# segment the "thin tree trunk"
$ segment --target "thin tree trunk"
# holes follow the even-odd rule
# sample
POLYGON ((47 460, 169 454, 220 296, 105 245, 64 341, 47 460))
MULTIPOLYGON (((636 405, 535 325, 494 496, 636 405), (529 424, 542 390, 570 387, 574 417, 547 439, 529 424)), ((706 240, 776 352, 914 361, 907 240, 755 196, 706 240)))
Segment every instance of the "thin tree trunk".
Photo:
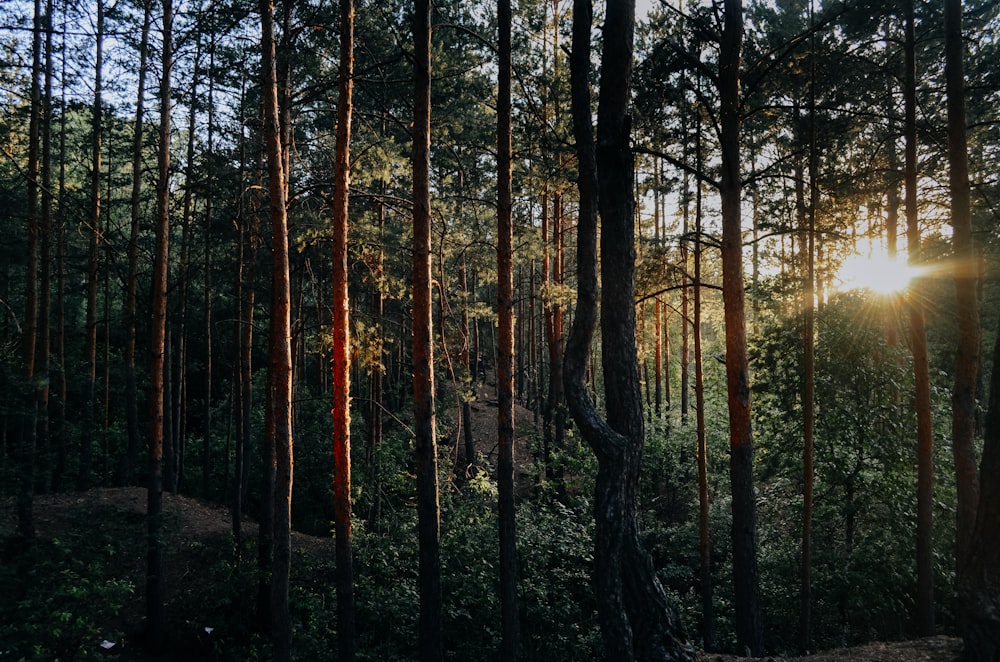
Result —
POLYGON ((36 533, 33 509, 33 503, 36 443, 37 405, 35 375, 38 309, 38 242, 39 238, 38 203, 39 196, 38 185, 41 115, 41 90, 42 8, 40 0, 34 1, 29 131, 29 152, 26 187, 27 197, 27 269, 25 289, 25 314, 22 341, 25 380, 21 399, 25 412, 21 423, 18 462, 19 485, 17 502, 18 532, 23 539, 29 542, 34 540, 36 533))
POLYGON ((498 452, 497 475, 498 486, 499 546, 502 639, 500 659, 507 662, 518 659, 520 645, 519 636, 516 557, 514 447, 515 420, 514 405, 514 312, 512 186, 512 128, 511 91, 512 66, 511 35, 511 0, 498 0, 499 49, 497 124, 497 242, 497 277, 498 343, 497 380, 498 414, 498 452))
POLYGON ((146 586, 147 648, 158 655, 162 650, 166 624, 164 607, 165 593, 162 529, 163 455, 164 433, 164 375, 166 346, 165 342, 169 261, 169 203, 171 70, 173 61, 172 36, 173 11, 172 0, 162 0, 162 70, 160 88, 160 113, 155 235, 156 239, 152 286, 151 325, 150 408, 149 455, 150 467, 147 506, 147 569, 146 586))
POLYGON ((91 155, 91 178, 90 195, 91 211, 86 284, 87 293, 86 308, 85 357, 87 362, 86 407, 84 429, 81 437, 79 473, 77 479, 77 490, 85 490, 90 487, 92 468, 92 449, 96 420, 97 318, 98 258, 99 241, 101 230, 101 200, 100 183, 102 148, 102 106, 104 7, 104 0, 97 0, 96 5, 97 16, 94 91, 91 122, 92 130, 91 155))
POLYGON ((339 88, 334 173, 332 256, 333 267, 332 336, 333 451, 334 469, 333 483, 336 574, 338 659, 346 662, 355 659, 355 620, 351 510, 350 406, 350 303, 349 298, 348 245, 351 125, 352 115, 354 24, 354 0, 340 0, 340 49, 339 88))
MULTIPOLYGON (((681 289, 681 312, 680 403, 681 425, 686 427, 688 420, 689 406, 690 356, 690 341, 692 326, 689 319, 691 295, 687 286, 681 289)), ((690 174, 684 172, 681 197, 682 211, 682 236, 679 248, 682 270, 681 281, 684 286, 689 284, 688 270, 688 244, 690 195, 689 186, 690 174)))
MULTIPOLYGON (((914 374, 915 404, 917 419, 917 457, 918 461, 917 494, 917 628, 921 637, 934 634, 933 541, 933 433, 931 416, 930 383, 925 318, 917 281, 908 299, 910 318, 910 335, 914 374)), ((905 68, 904 77, 905 147, 905 202, 908 257, 911 264, 919 264, 921 247, 917 202, 917 152, 914 5, 913 0, 908 0, 905 7, 905 68)))
POLYGON ((128 440, 126 450, 121 459, 118 484, 123 485, 131 484, 139 451, 140 439, 136 374, 137 307, 138 255, 139 230, 142 211, 141 204, 142 182, 143 128, 146 76, 149 54, 149 33, 152 21, 151 0, 143 2, 143 19, 140 41, 136 110, 134 118, 132 148, 132 175, 130 205, 130 230, 127 254, 127 265, 125 312, 127 328, 127 337, 125 350, 126 398, 125 404, 128 440))
MULTIPOLYGON (((694 259, 692 336, 694 357, 694 377, 699 506, 699 573, 702 608, 701 629, 704 651, 714 650, 714 622, 713 585, 711 569, 711 541, 710 537, 707 432, 705 415, 704 380, 701 327, 702 329, 702 195, 700 182, 696 182, 694 259)), ((699 173, 702 167, 700 132, 696 137, 696 168, 699 173)))
POLYGON ((205 204, 203 273, 203 308, 205 336, 205 355, 202 464, 202 493, 205 498, 209 498, 211 494, 211 455, 213 364, 212 312, 211 249, 213 215, 214 185, 213 173, 214 161, 213 147, 215 124, 214 78, 215 74, 215 44, 214 37, 209 46, 208 92, 207 105, 208 117, 206 149, 206 160, 209 166, 206 174, 205 191, 205 204))
MULTIPOLYGON (((382 441, 384 394, 386 371, 383 361, 384 333, 382 322, 384 311, 384 299, 383 295, 384 273, 385 182, 381 184, 381 195, 378 201, 378 227, 379 237, 374 278, 372 278, 372 307, 376 326, 378 354, 379 360, 371 362, 369 378, 369 406, 367 420, 366 460, 369 479, 369 490, 372 496, 367 519, 377 528, 380 517, 381 489, 379 474, 378 449, 382 441)), ((385 125, 383 116, 383 129, 385 125)))
POLYGON ((476 458, 472 425, 472 407, 471 403, 475 396, 476 381, 472 372, 470 340, 469 307, 470 307, 466 260, 463 255, 459 276, 463 294, 461 318, 461 327, 463 339, 460 360, 463 367, 467 381, 460 386, 461 400, 461 427, 465 461, 460 474, 460 478, 472 477, 476 470, 476 458))
MULTIPOLYGON (((59 146, 60 156, 56 229, 57 242, 56 247, 56 306, 57 344, 56 348, 58 369, 57 396, 53 437, 55 438, 56 454, 52 477, 52 491, 57 492, 62 491, 67 461, 66 416, 67 381, 66 368, 66 319, 65 290, 66 221, 65 214, 66 170, 67 161, 66 154, 67 121, 65 112, 60 112, 59 146)), ((65 34, 62 40, 61 76, 64 81, 66 75, 65 34)), ((62 85, 60 108, 66 109, 66 88, 62 85)), ((63 24, 66 24, 66 3, 62 5, 63 15, 63 24)))
POLYGON ((261 0, 264 137, 268 174, 269 213, 271 227, 272 285, 268 347, 268 410, 271 422, 266 431, 271 437, 266 445, 274 449, 273 541, 271 559, 270 604, 271 630, 274 659, 278 662, 286 662, 292 659, 292 633, 289 606, 290 540, 293 441, 292 436, 292 368, 288 234, 286 199, 286 174, 279 112, 273 18, 274 0, 261 0))
MULTIPOLYGON (((41 188, 40 264, 38 305, 38 342, 36 348, 37 357, 34 371, 43 377, 36 381, 36 458, 47 458, 51 453, 49 417, 49 406, 51 371, 51 257, 54 232, 52 213, 53 198, 52 193, 51 141, 52 132, 53 34, 52 24, 53 0, 47 0, 44 25, 45 39, 44 81, 43 85, 40 129, 41 135, 41 188)), ((45 474, 41 480, 33 479, 39 489, 45 490, 47 486, 47 475, 50 465, 46 461, 45 474)))
MULTIPOLYGON (((800 647, 803 653, 809 650, 812 639, 812 529, 814 474, 815 387, 815 299, 816 225, 819 191, 817 179, 818 167, 818 153, 816 143, 816 42, 814 34, 810 39, 809 120, 809 179, 810 193, 805 242, 806 281, 802 290, 803 338, 803 389, 802 393, 803 415, 803 501, 800 572, 800 647)), ((810 28, 812 25, 812 7, 810 3, 810 28)))
POLYGON ((420 614, 419 637, 420 659, 425 662, 440 661, 443 656, 442 625, 442 599, 440 553, 440 515, 438 494, 434 399, 432 295, 432 259, 429 172, 430 168, 431 52, 431 6, 429 0, 414 0, 414 129, 412 162, 413 172, 413 260, 412 271, 413 341, 413 377, 415 452, 417 483, 418 536, 420 614))

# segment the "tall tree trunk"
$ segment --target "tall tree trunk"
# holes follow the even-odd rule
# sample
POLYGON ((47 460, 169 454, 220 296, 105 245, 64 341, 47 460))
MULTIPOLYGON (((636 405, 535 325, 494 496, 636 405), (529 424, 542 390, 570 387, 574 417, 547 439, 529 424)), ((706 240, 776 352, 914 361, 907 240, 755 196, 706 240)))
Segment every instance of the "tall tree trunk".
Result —
MULTIPOLYGON (((704 381, 702 341, 702 242, 703 224, 702 189, 700 181, 696 180, 695 207, 695 227, 694 256, 692 341, 694 354, 695 400, 699 505, 699 572, 702 609, 701 630, 704 650, 711 652, 714 648, 714 622, 713 585, 711 569, 711 541, 710 537, 707 432, 705 414, 704 381)), ((703 165, 701 145, 701 134, 698 130, 695 135, 695 151, 696 171, 701 173, 703 165)))
MULTIPOLYGON (((802 290, 803 378, 802 395, 803 417, 803 501, 800 569, 800 647, 803 653, 809 650, 812 638, 812 532, 814 469, 815 394, 815 264, 816 260, 815 249, 817 209, 819 201, 819 191, 817 179, 818 165, 818 153, 816 141, 816 41, 814 33, 810 38, 809 85, 809 151, 808 176, 810 195, 804 245, 806 268, 806 281, 802 290)), ((812 7, 810 3, 810 28, 812 28, 812 7)))
POLYGON ((426 662, 442 660, 443 655, 442 626, 442 597, 440 559, 440 517, 437 475, 437 451, 435 434, 433 325, 432 312, 430 184, 429 180, 431 131, 431 6, 429 0, 414 0, 414 129, 412 162, 413 174, 413 253, 412 276, 413 338, 413 376, 415 451, 417 489, 420 616, 419 637, 420 659, 426 662))
POLYGON ((131 484, 139 451, 140 437, 136 375, 137 307, 138 255, 139 229, 142 212, 141 204, 142 182, 143 132, 146 72, 149 55, 149 35, 152 19, 152 0, 146 0, 143 4, 143 19, 140 42, 136 109, 134 119, 132 142, 132 174, 130 208, 130 230, 127 254, 127 266, 125 312, 127 328, 127 337, 125 350, 126 400, 125 405, 128 437, 127 448, 121 459, 118 484, 123 485, 131 484))
POLYGON ((655 573, 650 556, 641 541, 636 501, 644 433, 635 333, 635 223, 632 178, 634 174, 627 106, 631 80, 635 0, 609 1, 605 18, 597 134, 601 140, 595 145, 590 113, 589 67, 592 10, 588 0, 575 0, 571 62, 572 117, 579 164, 578 285, 576 313, 566 348, 566 395, 574 419, 599 462, 595 499, 595 578, 599 616, 606 658, 612 660, 694 660, 694 653, 655 573), (586 384, 589 349, 597 316, 597 204, 599 200, 601 221, 602 308, 600 317, 607 414, 606 420, 599 415, 586 384))
MULTIPOLYGON (((887 141, 886 154, 887 167, 886 180, 886 246, 888 258, 893 261, 897 258, 898 220, 900 202, 899 193, 899 185, 901 181, 896 140, 897 128, 894 113, 896 106, 895 95, 891 92, 887 97, 886 111, 887 123, 887 133, 891 138, 887 141)), ((894 319, 890 317, 886 322, 885 334, 887 343, 891 346, 895 346, 897 342, 897 325, 894 319)), ((886 41, 891 39, 888 27, 886 41)))
POLYGON ((37 412, 35 363, 36 357, 38 306, 38 282, 39 198, 38 185, 40 138, 40 126, 42 118, 40 77, 41 73, 42 29, 43 21, 41 0, 34 0, 31 80, 30 91, 29 148, 26 189, 27 195, 27 269, 25 289, 25 320, 22 337, 22 345, 25 381, 21 398, 24 413, 21 425, 18 458, 19 489, 17 502, 18 532, 25 541, 33 541, 36 534, 33 510, 37 412))
POLYGON ((689 187, 690 175, 685 171, 683 178, 681 198, 682 212, 682 236, 679 245, 680 260, 682 267, 681 283, 686 286, 681 289, 681 344, 680 367, 680 421, 682 426, 686 426, 688 422, 689 406, 690 361, 692 324, 689 316, 692 296, 689 291, 690 280, 688 276, 689 254, 688 241, 690 201, 690 192, 689 187))
POLYGON ((213 368, 212 308, 211 253, 214 189, 213 169, 214 165, 213 145, 215 124, 214 78, 215 74, 215 44, 214 37, 209 46, 208 94, 207 103, 208 116, 206 153, 206 160, 209 166, 206 175, 204 239, 203 273, 203 309, 205 336, 205 348, 202 465, 202 493, 205 498, 211 497, 211 449, 213 368))
POLYGON ((975 514, 979 497, 979 480, 976 458, 975 442, 977 391, 981 334, 977 296, 978 274, 970 208, 970 191, 966 131, 965 90, 963 66, 962 0, 944 0, 945 35, 945 63, 948 121, 948 152, 954 255, 956 267, 955 279, 959 336, 955 362, 955 378, 952 399, 952 444, 957 484, 956 576, 963 572, 976 519, 975 514))
MULTIPOLYGON (((56 323, 57 331, 56 348, 58 372, 57 393, 53 430, 56 457, 52 475, 52 491, 57 492, 62 491, 67 461, 66 406, 68 383, 66 372, 66 321, 65 288, 66 225, 65 204, 67 165, 66 151, 67 133, 67 120, 65 112, 60 112, 59 133, 59 169, 56 228, 56 323)), ((66 80, 65 34, 62 38, 61 79, 66 80)), ((62 109, 66 108, 66 88, 62 85, 60 105, 62 109)), ((62 23, 66 24, 67 8, 65 2, 62 7, 62 23)))
POLYGON ((980 472, 980 494, 975 523, 964 570, 959 576, 958 590, 962 617, 963 660, 970 662, 1000 659, 1000 360, 1000 332, 997 332, 993 354, 994 360, 984 430, 984 442, 980 472))
MULTIPOLYGON (((934 634, 933 543, 933 434, 931 412, 929 366, 924 311, 917 280, 913 286, 908 298, 910 321, 910 335, 914 374, 915 404, 917 419, 917 453, 918 465, 917 488, 917 628, 921 637, 934 634)), ((914 4, 913 0, 905 2, 905 70, 904 74, 905 152, 905 202, 908 257, 911 264, 919 264, 921 247, 918 213, 917 188, 917 151, 914 4)))
POLYGON ((459 390, 461 394, 461 427, 465 461, 460 472, 460 478, 471 477, 475 470, 476 458, 472 425, 472 401, 475 397, 476 379, 472 372, 469 314, 470 303, 466 261, 464 255, 461 262, 459 276, 463 294, 461 317, 461 328, 463 340, 460 355, 460 361, 464 371, 464 382, 459 390))
POLYGON ((189 307, 192 287, 191 264, 194 193, 196 184, 195 165, 195 137, 197 133, 197 111, 201 65, 201 33, 196 38, 190 96, 184 182, 184 191, 182 199, 182 226, 179 271, 179 326, 177 336, 176 369, 173 373, 176 389, 174 425, 176 470, 169 475, 174 479, 167 484, 168 491, 177 492, 183 488, 183 473, 185 468, 188 386, 188 329, 189 307))
MULTIPOLYGON (((43 28, 45 32, 45 52, 40 129, 41 135, 41 156, 40 173, 41 177, 40 264, 38 306, 38 336, 35 371, 41 378, 36 380, 36 457, 47 458, 51 455, 50 427, 49 420, 51 369, 51 312, 52 240, 54 236, 52 181, 52 87, 54 74, 53 69, 53 0, 46 0, 45 20, 43 28)), ((45 473, 41 480, 35 479, 41 490, 46 489, 50 463, 46 462, 45 473)))
POLYGON ((518 659, 519 637, 516 558, 514 448, 515 419, 514 406, 514 312, 512 186, 512 128, 511 91, 512 65, 511 34, 511 0, 498 0, 498 44, 499 48, 497 124, 497 268, 498 352, 497 369, 498 427, 497 431, 498 447, 497 479, 498 483, 499 547, 502 638, 500 659, 508 662, 518 659))
MULTIPOLYGON (((384 361, 384 331, 382 324, 384 309, 384 239, 385 217, 385 194, 386 182, 380 182, 381 194, 378 201, 378 230, 379 234, 375 270, 375 276, 372 280, 372 312, 375 320, 377 337, 378 360, 371 362, 369 378, 369 404, 367 420, 366 460, 369 479, 368 488, 372 496, 367 519, 377 528, 380 517, 381 491, 379 475, 378 448, 382 441, 384 394, 386 371, 384 361)), ((383 116, 383 129, 385 125, 383 116)))
POLYGON ((720 187, 722 226, 723 295, 725 312, 726 366, 730 435, 730 474, 732 494, 732 535, 737 644, 739 651, 748 650, 753 656, 763 653, 763 628, 757 565, 757 543, 749 382, 742 255, 741 188, 739 135, 741 122, 740 81, 740 65, 743 34, 742 0, 726 0, 719 67, 722 174, 720 187))
POLYGON ((163 455, 164 433, 164 375, 169 257, 169 204, 171 68, 173 63, 172 34, 173 12, 172 0, 162 0, 162 70, 159 95, 160 105, 158 176, 156 199, 155 249, 152 288, 151 321, 150 408, 149 453, 150 467, 147 504, 147 574, 146 581, 147 645, 151 652, 161 653, 165 633, 165 614, 164 607, 165 591, 162 530, 163 455))
POLYGON ((94 92, 91 121, 92 134, 91 151, 91 178, 90 195, 91 211, 86 284, 87 294, 86 307, 85 358, 87 362, 86 407, 84 429, 81 437, 79 473, 77 479, 77 490, 85 490, 90 487, 92 468, 92 448, 96 421, 97 319, 98 255, 101 227, 101 197, 100 184, 102 149, 102 106, 104 7, 104 0, 96 0, 97 19, 96 28, 94 92))
MULTIPOLYGON (((239 351, 236 369, 236 380, 238 387, 236 413, 238 417, 232 513, 234 539, 238 562, 242 553, 242 517, 249 482, 250 450, 252 438, 253 382, 252 360, 253 352, 253 330, 255 295, 254 282, 257 246, 259 241, 259 215, 261 183, 262 179, 261 152, 257 149, 253 176, 254 186, 250 188, 248 203, 250 210, 245 209, 243 183, 247 168, 246 143, 241 141, 238 218, 238 232, 239 250, 237 280, 237 296, 239 311, 236 345, 239 351)), ((241 82, 241 98, 240 103, 241 125, 245 120, 245 77, 241 82)))
POLYGON ((293 444, 291 422, 292 408, 292 370, 288 233, 286 199, 286 179, 278 101, 278 83, 276 70, 273 14, 274 0, 261 0, 264 137, 267 164, 272 263, 270 320, 268 346, 268 409, 271 419, 266 434, 272 435, 267 445, 274 449, 273 537, 270 590, 271 629, 274 659, 279 662, 286 662, 291 659, 292 634, 289 607, 290 532, 293 444))
POLYGON ((338 659, 347 662, 355 658, 355 619, 351 511, 350 402, 350 339, 348 249, 351 123, 353 114, 352 97, 353 88, 354 0, 341 0, 339 87, 334 173, 332 257, 333 267, 332 335, 333 450, 334 470, 333 482, 338 641, 338 659))

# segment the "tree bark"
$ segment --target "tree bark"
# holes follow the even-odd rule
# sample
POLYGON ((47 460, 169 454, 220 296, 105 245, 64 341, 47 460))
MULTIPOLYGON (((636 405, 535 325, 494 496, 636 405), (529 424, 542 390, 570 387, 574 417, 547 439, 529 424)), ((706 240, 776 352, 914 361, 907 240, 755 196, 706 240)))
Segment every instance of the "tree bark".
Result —
MULTIPOLYGON (((958 590, 961 612, 963 643, 963 660, 970 662, 1000 659, 1000 364, 994 359, 984 430, 985 436, 980 472, 981 477, 979 502, 967 560, 964 570, 958 577, 958 590)), ((997 333, 993 356, 1000 357, 1000 333, 997 333)))
POLYGON ((432 316, 432 261, 430 199, 431 89, 431 6, 429 0, 414 0, 414 128, 412 161, 413 175, 413 248, 412 278, 413 338, 413 376, 415 455, 417 482, 418 537, 420 614, 419 637, 420 659, 427 662, 443 659, 442 622, 442 599, 440 555, 440 516, 437 473, 437 449, 435 431, 433 325, 432 316))
MULTIPOLYGON (((933 435, 931 411, 929 365, 923 304, 919 292, 919 280, 911 286, 908 300, 911 348, 913 360, 916 414, 917 418, 917 455, 918 463, 917 486, 917 628, 920 636, 931 636, 934 632, 933 543, 933 435)), ((904 172, 908 259, 911 264, 919 264, 921 247, 917 202, 917 151, 914 6, 913 0, 908 0, 905 5, 904 133, 905 137, 904 172)))
POLYGON ((279 662, 291 660, 292 631, 289 608, 290 524, 293 473, 292 402, 292 356, 291 349, 289 261, 285 166, 278 103, 278 82, 276 73, 273 13, 274 0, 261 0, 263 117, 265 150, 267 166, 272 263, 271 282, 272 287, 268 347, 268 409, 271 419, 266 433, 271 435, 268 445, 273 448, 274 458, 273 535, 271 560, 270 603, 271 631, 274 659, 279 662))
POLYGON ((962 4, 960 0, 944 0, 945 37, 945 68, 947 99, 949 180, 950 188, 958 330, 959 334, 955 362, 955 374, 952 398, 952 447, 956 474, 957 496, 956 519, 956 577, 962 573, 969 551, 979 497, 979 482, 975 444, 977 392, 981 335, 977 294, 978 276, 971 215, 963 65, 962 4))
POLYGON ((162 532, 163 453, 164 435, 164 374, 168 273, 169 269, 170 129, 171 72, 173 61, 172 36, 173 11, 172 0, 163 0, 161 64, 159 141, 155 231, 156 241, 152 281, 149 456, 150 466, 147 505, 148 540, 147 551, 146 603, 147 615, 147 645, 150 651, 157 654, 161 653, 165 632, 165 614, 164 609, 165 591, 162 532))
MULTIPOLYGON (((696 428, 699 505, 699 570, 702 607, 701 630, 704 650, 711 652, 714 648, 714 623, 713 580, 711 570, 711 546, 709 512, 710 502, 709 497, 707 435, 705 415, 704 380, 702 341, 702 242, 703 215, 701 183, 696 180, 695 205, 695 218, 694 263, 692 339, 694 358, 695 423, 696 428)), ((701 132, 697 131, 695 135, 695 158, 697 171, 702 172, 701 132)))
POLYGON ((41 87, 42 9, 40 0, 34 0, 29 121, 29 149, 26 186, 27 200, 27 270, 25 288, 25 312, 22 345, 25 380, 20 398, 25 412, 21 424, 18 458, 19 487, 17 500, 18 532, 25 541, 32 542, 36 536, 33 508, 37 415, 35 361, 36 357, 38 306, 38 288, 39 196, 38 185, 41 113, 41 87))
MULTIPOLYGON (((808 177, 810 189, 810 198, 806 220, 804 247, 805 251, 806 279, 802 291, 803 380, 802 391, 803 423, 803 501, 800 571, 800 648, 804 654, 810 648, 812 628, 812 532, 814 473, 815 392, 815 303, 816 277, 815 272, 816 256, 815 246, 817 209, 819 201, 819 191, 817 179, 818 157, 816 142, 816 71, 815 34, 810 38, 809 121, 809 152, 808 177)), ((810 4, 810 27, 812 27, 812 8, 810 4)))
POLYGON ((202 493, 205 498, 210 498, 212 489, 211 472, 212 396, 213 380, 213 360, 212 285, 211 274, 213 203, 215 195, 214 184, 214 164, 213 145, 215 125, 215 42, 213 36, 209 46, 208 90, 207 107, 208 118, 206 148, 206 159, 209 165, 205 185, 205 197, 203 257, 203 308, 205 340, 202 464, 202 493))
POLYGON ((595 499, 595 587, 605 655, 608 660, 694 660, 694 653, 655 573, 650 556, 641 543, 636 502, 644 432, 636 345, 635 290, 635 229, 630 121, 626 111, 631 80, 635 1, 609 1, 605 19, 597 134, 601 140, 595 145, 590 113, 589 69, 592 10, 588 0, 575 0, 571 62, 572 115, 579 164, 578 287, 576 313, 565 353, 565 388, 571 414, 599 462, 595 499), (603 291, 601 313, 602 351, 608 419, 600 417, 586 384, 589 348, 597 316, 597 224, 598 204, 602 221, 601 255, 603 291))
POLYGON ((499 529, 499 549, 502 635, 500 660, 515 661, 519 654, 519 636, 516 558, 514 448, 515 419, 514 406, 514 314, 512 185, 512 126, 511 91, 512 66, 511 37, 511 0, 498 0, 499 49, 497 124, 497 276, 498 344, 497 377, 498 411, 498 461, 497 466, 499 529))
POLYGON ((740 151, 739 139, 741 120, 740 85, 740 66, 743 31, 742 0, 726 0, 719 68, 722 173, 720 187, 722 224, 722 241, 723 295, 725 312, 726 366, 730 437, 730 475, 732 494, 732 534, 737 644, 739 651, 748 650, 753 656, 763 653, 763 628, 756 554, 757 546, 748 358, 747 353, 742 245, 740 151))
POLYGON ((351 125, 352 116, 354 21, 354 0, 340 0, 340 54, 336 141, 334 160, 333 227, 332 245, 333 261, 332 342, 333 452, 334 468, 333 483, 338 641, 338 660, 349 661, 355 659, 355 621, 351 510, 350 399, 350 306, 348 286, 348 245, 351 125))
POLYGON ((86 284, 87 296, 86 305, 85 354, 87 363, 86 408, 84 428, 82 433, 79 457, 80 465, 77 480, 77 490, 87 490, 90 486, 92 469, 93 437, 96 426, 97 319, 98 253, 101 228, 101 200, 100 183, 102 148, 102 107, 104 8, 104 0, 96 0, 97 19, 96 28, 94 93, 91 118, 92 137, 91 142, 91 166, 90 195, 91 211, 86 284))
POLYGON ((127 336, 125 351, 126 395, 125 407, 128 439, 126 451, 120 461, 118 483, 123 486, 131 483, 140 446, 140 437, 136 375, 137 309, 138 257, 139 230, 142 212, 141 203, 142 183, 143 123, 147 64, 149 56, 149 33, 152 20, 152 0, 147 0, 143 5, 143 20, 140 39, 136 110, 134 120, 132 142, 132 175, 130 205, 130 229, 127 253, 127 267, 125 309, 127 336))

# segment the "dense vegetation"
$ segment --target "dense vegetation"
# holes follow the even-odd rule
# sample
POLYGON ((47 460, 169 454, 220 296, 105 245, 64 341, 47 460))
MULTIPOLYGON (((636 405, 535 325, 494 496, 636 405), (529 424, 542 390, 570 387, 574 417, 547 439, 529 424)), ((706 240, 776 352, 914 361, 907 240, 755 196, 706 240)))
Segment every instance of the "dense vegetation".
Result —
MULTIPOLYGON (((995 2, 964 3, 965 87, 974 266, 956 259, 950 189, 943 24, 940 2, 748 1, 740 73, 742 241, 752 413, 755 538, 765 648, 780 653, 961 631, 963 606, 955 599, 962 456, 952 447, 960 310, 954 281, 974 271, 979 335, 974 460, 981 451, 997 319, 1000 13, 995 2), (932 502, 918 496, 918 413, 930 420, 932 502), (918 568, 918 532, 929 547, 931 603, 918 568), (927 403, 921 400, 919 347, 927 343, 927 403), (908 260, 917 277, 888 288, 908 260), (803 521, 813 531, 803 576, 803 521), (918 76, 907 90, 907 50, 918 76), (914 10, 912 40, 905 34, 907 8, 914 10)), ((212 573, 230 578, 210 645, 220 660, 269 657, 251 522, 271 521, 265 423, 271 419, 272 202, 279 187, 266 167, 259 7, 242 0, 177 2, 169 30, 153 0, 5 2, 0 22, 0 380, 0 494, 30 510, 32 496, 147 484, 153 289, 159 158, 169 154, 169 251, 163 406, 163 489, 233 509, 233 527, 201 559, 212 573), (160 65, 166 35, 173 40, 172 77, 160 65), (172 122, 168 146, 158 133, 165 108, 172 122)), ((630 108, 635 200, 636 334, 645 423, 638 501, 643 544, 692 641, 702 648, 743 653, 734 576, 732 457, 723 281, 723 162, 719 73, 727 3, 664 2, 639 10, 630 108)), ((593 585, 597 459, 567 410, 562 357, 577 305, 578 132, 570 112, 573 2, 524 0, 512 7, 513 268, 517 599, 523 660, 600 659, 603 646, 593 585)), ((446 0, 433 4, 430 190, 432 301, 443 640, 447 659, 494 659, 501 647, 496 413, 498 353, 497 22, 492 6, 446 0)), ((413 7, 394 1, 357 3, 347 259, 349 309, 353 538, 358 658, 375 660, 418 658, 417 478, 412 293, 413 7)), ((335 519, 331 409, 333 184, 343 20, 337 1, 285 0, 276 5, 276 84, 288 227, 294 462, 291 525, 304 535, 329 536, 335 519)), ((40 539, 26 552, 16 522, 0 523, 0 658, 98 658, 99 624, 142 603, 142 582, 111 571, 123 557, 141 558, 143 521, 129 530, 94 529, 88 539, 40 539)), ((337 645, 332 549, 292 556, 291 614, 295 657, 323 660, 337 645)), ((167 598, 168 646, 193 646, 184 587, 174 584, 167 598)), ((585 374, 599 410, 608 404, 599 338, 585 374)), ((605 9, 595 5, 594 109, 605 9)))

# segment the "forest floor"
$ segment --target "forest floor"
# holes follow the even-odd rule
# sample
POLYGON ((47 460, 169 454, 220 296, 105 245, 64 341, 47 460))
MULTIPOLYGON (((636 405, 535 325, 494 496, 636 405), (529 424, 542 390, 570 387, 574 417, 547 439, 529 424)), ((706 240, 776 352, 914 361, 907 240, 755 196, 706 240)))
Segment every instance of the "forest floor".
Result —
MULTIPOLYGON (((117 573, 135 586, 134 601, 116 623, 108 623, 108 631, 125 632, 127 640, 121 647, 136 652, 136 638, 142 627, 143 607, 142 598, 145 567, 145 523, 146 493, 143 488, 123 488, 97 489, 82 493, 38 495, 34 502, 39 539, 43 541, 59 540, 72 548, 74 541, 93 537, 97 529, 114 534, 105 544, 114 544, 117 549, 117 573)), ((184 609, 188 619, 183 625, 192 637, 205 636, 204 629, 208 622, 193 622, 199 618, 197 606, 205 603, 207 596, 226 595, 225 577, 213 576, 210 570, 219 554, 232 553, 231 520, 225 508, 187 497, 164 493, 165 539, 168 597, 168 612, 184 609)), ((765 657, 758 660, 807 660, 813 662, 956 662, 961 652, 961 640, 953 637, 939 636, 903 642, 880 642, 822 652, 802 657, 765 657)), ((332 539, 295 533, 292 540, 294 556, 303 555, 313 557, 333 554, 332 539)), ((17 522, 14 499, 5 499, 0 504, 0 526, 11 532, 17 522)), ((701 653, 700 662, 732 662, 749 659, 730 655, 701 653)), ((116 659, 145 659, 120 650, 116 659)), ((255 524, 245 523, 247 538, 255 538, 255 524)), ((94 633, 95 639, 104 637, 103 633, 94 633)))
MULTIPOLYGON (((60 551, 67 562, 81 554, 113 559, 111 573, 133 587, 123 609, 91 634, 94 648, 106 637, 125 637, 105 656, 121 660, 145 660, 139 642, 144 612, 144 592, 146 553, 146 489, 133 487, 94 489, 87 492, 37 495, 33 503, 38 535, 37 554, 60 551)), ((174 659, 196 659, 210 647, 212 624, 236 616, 227 597, 232 595, 231 577, 218 570, 233 553, 232 523, 228 508, 193 498, 165 493, 163 497, 167 602, 167 615, 185 619, 170 626, 180 632, 174 659)), ((911 641, 874 643, 791 658, 766 657, 759 660, 808 660, 814 662, 955 662, 961 653, 961 641, 953 637, 939 636, 911 641)), ((473 408, 473 433, 477 452, 492 465, 496 457, 496 398, 491 384, 481 388, 473 408)), ((0 501, 0 559, 0 569, 9 574, 13 558, 24 564, 24 553, 16 544, 16 503, 13 497, 0 501)), ((292 533, 293 557, 332 558, 333 539, 292 533)), ((530 483, 526 474, 532 452, 525 442, 532 419, 531 411, 518 407, 518 482, 530 483)), ((53 576, 34 578, 43 592, 73 571, 49 565, 47 569, 53 576)), ((247 520, 243 525, 246 563, 254 563, 252 542, 256 539, 256 524, 247 520)), ((749 658, 701 653, 700 662, 731 662, 749 658)), ((13 605, 0 603, 0 613, 6 613, 13 605)), ((298 581, 323 581, 317 577, 299 577, 298 581)), ((36 599, 29 594, 15 599, 36 599)), ((455 437, 442 443, 453 445, 455 437)))

